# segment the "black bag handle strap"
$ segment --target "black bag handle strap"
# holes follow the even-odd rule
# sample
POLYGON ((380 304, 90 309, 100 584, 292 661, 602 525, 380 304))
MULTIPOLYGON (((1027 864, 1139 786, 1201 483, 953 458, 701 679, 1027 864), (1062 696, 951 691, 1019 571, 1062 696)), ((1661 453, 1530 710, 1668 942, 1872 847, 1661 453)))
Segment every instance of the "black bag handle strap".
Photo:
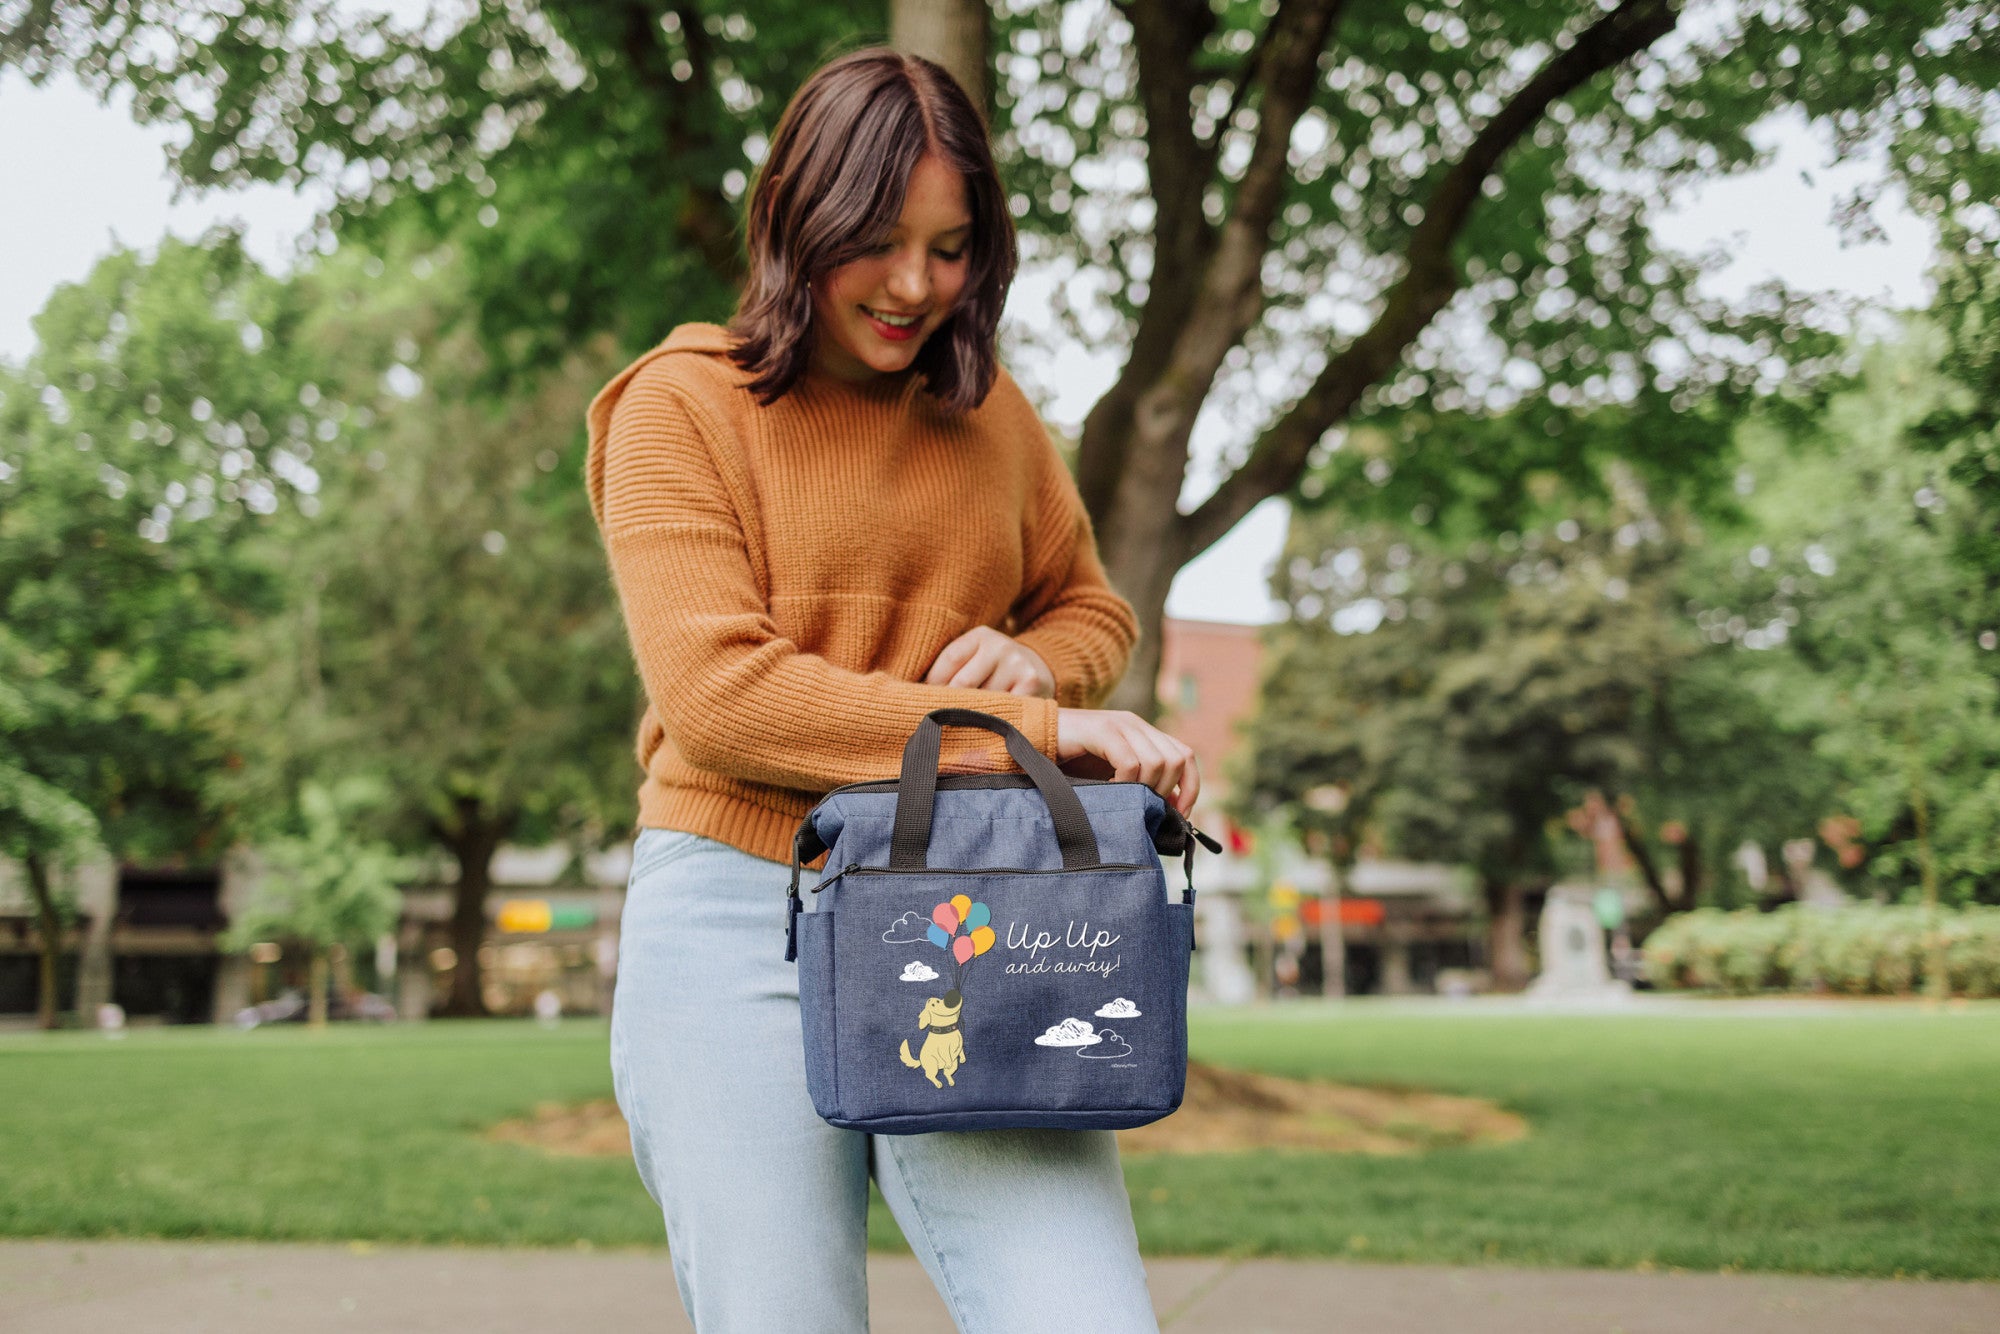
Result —
POLYGON ((980 727, 1001 736, 1009 753, 1034 782, 1050 809, 1066 870, 1098 864, 1100 857, 1096 837, 1082 804, 1068 778, 1015 727, 1000 717, 968 708, 943 707, 926 714, 906 744, 899 784, 890 863, 894 868, 922 868, 927 865, 944 726, 980 727))

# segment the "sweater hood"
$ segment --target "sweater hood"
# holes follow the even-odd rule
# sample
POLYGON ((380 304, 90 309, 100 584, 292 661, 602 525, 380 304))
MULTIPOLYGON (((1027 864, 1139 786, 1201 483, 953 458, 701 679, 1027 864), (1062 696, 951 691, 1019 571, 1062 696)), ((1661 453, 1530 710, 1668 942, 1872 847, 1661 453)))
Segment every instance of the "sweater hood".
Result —
POLYGON ((718 358, 734 369, 727 355, 735 340, 722 325, 693 321, 677 326, 663 341, 637 357, 600 389, 586 409, 587 443, 585 481, 593 514, 601 529, 604 521, 603 500, 604 451, 613 409, 633 377, 656 358, 676 356, 718 358))

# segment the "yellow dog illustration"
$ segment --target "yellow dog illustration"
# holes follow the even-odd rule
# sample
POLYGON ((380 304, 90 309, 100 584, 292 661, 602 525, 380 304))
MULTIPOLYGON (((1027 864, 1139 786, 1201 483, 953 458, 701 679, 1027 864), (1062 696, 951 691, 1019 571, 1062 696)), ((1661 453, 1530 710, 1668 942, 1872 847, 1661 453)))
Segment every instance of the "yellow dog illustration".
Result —
POLYGON ((926 1001, 918 1020, 919 1027, 929 1030, 923 1041, 920 1058, 912 1056, 907 1040, 901 1044, 901 1060, 910 1068, 920 1068, 933 1085, 942 1089, 939 1074, 955 1085, 953 1073, 965 1060, 963 1037, 959 1023, 962 1006, 961 993, 954 988, 941 997, 933 997, 926 1001))

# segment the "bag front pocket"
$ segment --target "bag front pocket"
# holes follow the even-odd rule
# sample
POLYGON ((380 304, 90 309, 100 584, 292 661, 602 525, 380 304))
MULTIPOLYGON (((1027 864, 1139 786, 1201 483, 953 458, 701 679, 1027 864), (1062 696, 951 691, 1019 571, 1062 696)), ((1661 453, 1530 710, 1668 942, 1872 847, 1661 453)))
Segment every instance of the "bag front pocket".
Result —
POLYGON ((814 916, 830 919, 801 935, 801 1005, 823 1009, 808 1019, 808 1046, 829 1036, 844 1118, 965 1118, 1010 1113, 1129 1113, 1140 1121, 1163 1115, 1179 1103, 1185 1075, 1186 934, 1171 912, 1158 864, 1057 871, 845 868, 814 916), (814 962, 813 936, 825 936, 825 959, 814 962))

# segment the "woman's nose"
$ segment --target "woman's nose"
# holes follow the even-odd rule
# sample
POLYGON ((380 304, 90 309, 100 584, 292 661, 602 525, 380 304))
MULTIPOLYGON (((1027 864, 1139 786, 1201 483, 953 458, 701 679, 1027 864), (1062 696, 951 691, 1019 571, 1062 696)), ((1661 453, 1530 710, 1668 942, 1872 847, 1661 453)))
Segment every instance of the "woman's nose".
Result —
POLYGON ((928 297, 930 285, 926 255, 900 256, 889 272, 886 285, 892 296, 900 303, 909 307, 919 307, 928 297))

